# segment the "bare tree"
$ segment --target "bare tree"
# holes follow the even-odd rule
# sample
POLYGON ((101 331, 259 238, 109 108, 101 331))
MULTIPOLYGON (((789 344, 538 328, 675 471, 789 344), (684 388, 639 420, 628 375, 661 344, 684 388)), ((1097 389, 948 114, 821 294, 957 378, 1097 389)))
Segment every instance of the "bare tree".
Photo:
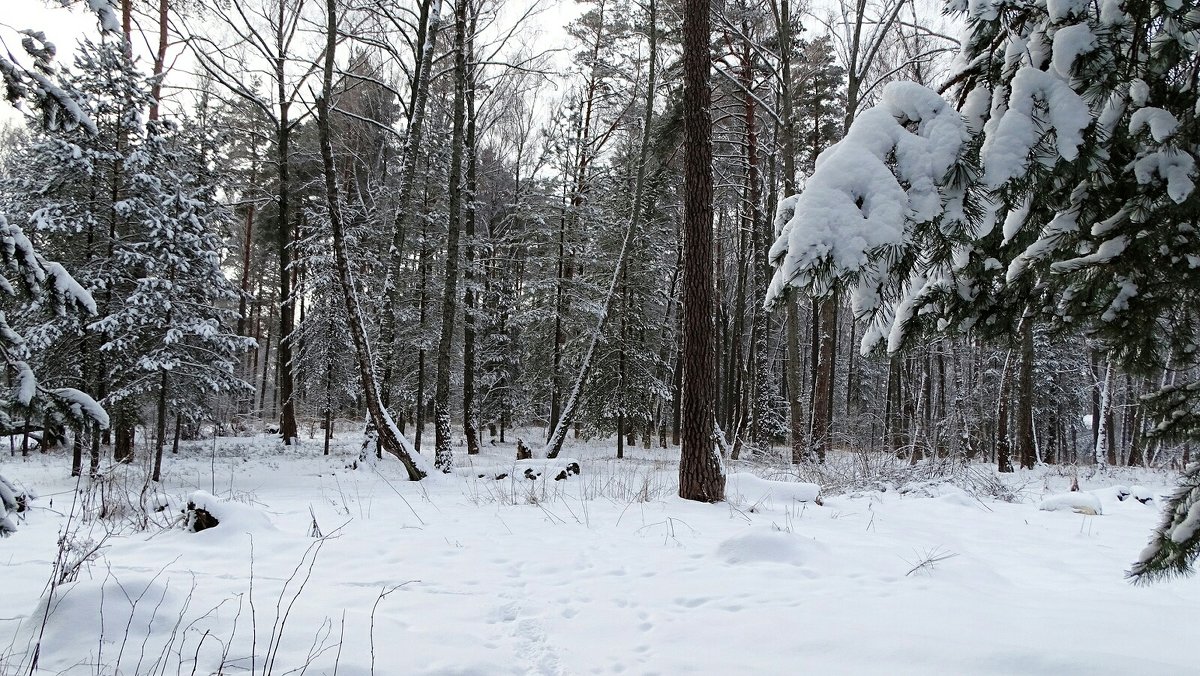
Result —
POLYGON ((296 53, 304 36, 301 30, 308 0, 240 0, 227 5, 213 5, 210 13, 224 30, 221 35, 209 35, 193 29, 181 20, 183 31, 191 37, 191 45, 199 63, 217 82, 264 113, 273 126, 277 175, 275 241, 279 261, 277 353, 276 360, 279 375, 280 433, 286 444, 294 443, 298 436, 293 355, 296 299, 293 290, 291 148, 292 134, 307 114, 293 115, 293 107, 300 103, 310 79, 316 73, 320 59, 313 54, 306 58, 296 53), (261 91, 253 84, 256 76, 270 83, 271 91, 261 91))
POLYGON ((376 431, 380 450, 392 454, 402 462, 411 480, 420 480, 427 475, 414 449, 397 427, 383 403, 364 320, 350 268, 333 156, 330 116, 330 98, 333 93, 333 77, 337 40, 338 11, 337 0, 326 0, 326 43, 323 66, 322 93, 316 103, 326 201, 332 234, 338 280, 349 321, 349 328, 355 349, 360 379, 370 416, 376 431))

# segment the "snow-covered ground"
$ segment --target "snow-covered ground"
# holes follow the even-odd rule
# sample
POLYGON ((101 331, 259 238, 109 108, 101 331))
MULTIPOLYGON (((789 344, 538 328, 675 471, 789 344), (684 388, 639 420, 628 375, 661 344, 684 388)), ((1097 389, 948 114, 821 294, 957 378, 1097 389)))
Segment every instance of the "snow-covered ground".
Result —
MULTIPOLYGON (((28 672, 29 650, 41 635, 40 669, 52 674, 296 673, 381 674, 772 674, 1180 674, 1200 671, 1192 644, 1200 601, 1200 580, 1181 580, 1144 589, 1122 579, 1156 522, 1159 497, 1171 484, 1170 474, 1130 471, 1078 477, 1086 496, 1066 497, 1072 474, 1064 468, 1047 468, 1003 478, 1021 501, 1010 504, 938 479, 811 499, 814 486, 783 484, 754 476, 784 477, 762 466, 734 464, 727 504, 696 504, 674 498, 674 451, 632 449, 618 462, 609 443, 568 445, 570 459, 514 463, 512 445, 487 447, 478 460, 459 455, 460 472, 417 484, 407 483, 397 461, 348 471, 358 441, 345 432, 328 458, 314 441, 290 450, 265 437, 199 443, 166 460, 162 492, 175 510, 198 490, 229 501, 212 507, 224 522, 200 534, 158 527, 111 536, 76 580, 58 587, 48 612, 41 602, 73 496, 68 457, 0 458, 0 473, 43 494, 15 536, 0 541, 0 674, 28 672), (583 473, 554 480, 573 459, 583 473)), ((101 491, 114 515, 83 526, 75 541, 100 540, 105 529, 138 520, 118 507, 141 488, 139 468, 128 468, 101 491)), ((969 470, 977 486, 991 481, 991 469, 979 465, 969 470)))

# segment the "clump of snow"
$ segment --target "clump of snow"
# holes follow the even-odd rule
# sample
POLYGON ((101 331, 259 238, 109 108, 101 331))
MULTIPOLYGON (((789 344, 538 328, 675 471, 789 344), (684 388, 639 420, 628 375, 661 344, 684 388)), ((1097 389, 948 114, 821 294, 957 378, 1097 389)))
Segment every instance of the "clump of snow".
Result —
POLYGON ((1154 492, 1141 485, 1135 485, 1130 488, 1131 497, 1143 504, 1148 504, 1152 503, 1156 500, 1156 496, 1154 492))
POLYGON ((1129 86, 1129 93, 1131 102, 1136 106, 1145 106, 1149 97, 1149 88, 1146 82, 1141 79, 1134 79, 1129 86))
POLYGON ((1051 20, 1057 22, 1075 16, 1079 16, 1086 10, 1087 6, 1086 0, 1047 0, 1046 5, 1047 11, 1051 20))
POLYGON ((1134 175, 1139 184, 1148 184, 1157 176, 1166 180, 1168 196, 1177 203, 1183 203, 1193 191, 1194 184, 1191 178, 1195 173, 1195 160, 1188 152, 1176 149, 1150 153, 1134 162, 1134 175))
POLYGON ((1094 494, 1090 492, 1076 491, 1046 497, 1039 505, 1039 509, 1043 511, 1070 511, 1087 515, 1103 515, 1103 510, 1100 499, 1094 494))
POLYGON ((27 492, 19 488, 0 474, 0 538, 16 533, 16 515, 24 510, 27 502, 30 498, 27 492))
POLYGON ((813 483, 783 481, 764 479, 753 474, 742 472, 727 474, 726 481, 726 499, 734 503, 746 503, 757 509, 768 509, 780 506, 786 506, 796 503, 817 503, 820 492, 820 486, 813 483))
POLYGON ((1130 118, 1129 125, 1129 133, 1135 135, 1148 125, 1152 138, 1157 142, 1162 143, 1174 135, 1178 128, 1179 123, 1175 116, 1168 111, 1155 107, 1143 107, 1133 112, 1130 118))
POLYGON ((756 530, 749 533, 735 536, 722 541, 717 548, 717 556, 727 563, 734 564, 759 563, 780 563, 798 566, 813 563, 815 559, 829 552, 826 547, 814 540, 791 533, 777 530, 756 530))
POLYGON ((772 306, 788 287, 804 288, 817 297, 827 295, 837 283, 859 282, 854 300, 857 312, 872 312, 878 303, 878 288, 887 274, 886 251, 904 245, 910 224, 931 222, 950 210, 958 214, 959 206, 945 204, 941 188, 958 159, 968 135, 963 116, 934 91, 910 82, 894 82, 885 87, 879 104, 859 114, 845 138, 821 154, 802 194, 784 199, 777 211, 776 225, 791 211, 768 255, 777 269, 766 295, 767 307, 772 306))
POLYGON ((1075 160, 1083 140, 1082 133, 1092 121, 1088 106, 1064 79, 1055 74, 1025 65, 1014 75, 1006 112, 994 102, 993 115, 994 124, 989 126, 981 151, 981 159, 985 168, 983 182, 989 187, 997 187, 1022 174, 1025 170, 1031 151, 1048 127, 1055 133, 1058 153, 1065 160, 1075 160), (1039 103, 1044 104, 1045 120, 1039 110, 1039 103))
POLYGON ((1079 57, 1095 49, 1096 45, 1096 39, 1087 24, 1076 24, 1061 28, 1054 34, 1053 43, 1053 54, 1051 62, 1053 70, 1064 78, 1071 78, 1073 65, 1079 57))
POLYGON ((196 491, 188 496, 188 519, 185 525, 189 530, 195 530, 196 510, 204 510, 219 522, 215 529, 227 532, 242 533, 269 530, 275 530, 270 518, 263 512, 249 505, 221 499, 204 491, 196 491))

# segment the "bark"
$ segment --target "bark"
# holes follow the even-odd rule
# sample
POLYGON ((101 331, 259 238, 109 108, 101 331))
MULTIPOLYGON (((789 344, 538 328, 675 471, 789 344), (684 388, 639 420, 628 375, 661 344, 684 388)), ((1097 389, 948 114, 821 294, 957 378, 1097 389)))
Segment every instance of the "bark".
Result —
MULTIPOLYGON (((779 92, 781 124, 779 129, 783 148, 783 179, 785 196, 796 194, 795 139, 795 122, 791 92, 792 77, 791 58, 794 48, 792 36, 790 6, 789 0, 780 0, 776 17, 777 48, 780 55, 780 67, 779 92)), ((790 408, 789 433, 793 462, 798 463, 803 460, 805 453, 806 428, 801 401, 800 369, 802 360, 798 325, 799 319, 795 294, 789 293, 785 299, 786 307, 786 381, 790 408)))
MULTIPOLYGON (((1133 406, 1133 411, 1129 427, 1131 431, 1130 450, 1127 462, 1129 466, 1141 467, 1145 465, 1145 438, 1144 429, 1145 407, 1135 391, 1130 398, 1136 402, 1133 406)), ((1146 383, 1142 380, 1140 391, 1145 392, 1146 383)))
POLYGON ((812 454, 818 462, 824 462, 830 442, 830 422, 833 403, 832 396, 836 354, 835 348, 837 295, 830 295, 819 300, 817 315, 818 319, 816 323, 818 354, 812 399, 811 418, 812 442, 812 454))
POLYGON ((1099 383, 1099 416, 1102 422, 1098 427, 1096 442, 1094 448, 1094 459, 1097 467, 1103 470, 1108 468, 1112 443, 1111 439, 1112 427, 1108 420, 1112 413, 1112 403, 1111 390, 1113 367, 1111 357, 1106 357, 1106 365, 1103 379, 1099 383))
POLYGON ((404 466, 410 480, 421 480, 427 473, 416 463, 415 451, 399 431, 383 404, 379 385, 374 372, 374 363, 362 313, 350 269, 332 152, 329 97, 332 92, 332 77, 336 48, 337 24, 337 0, 326 0, 327 20, 327 36, 323 75, 323 95, 317 100, 317 119, 321 150, 327 206, 334 243, 334 248, 339 284, 347 312, 348 326, 354 345, 360 379, 370 416, 378 435, 378 448, 398 458, 404 466))
POLYGON ((437 377, 435 393, 435 467, 444 472, 449 472, 453 465, 453 452, 451 444, 450 401, 450 374, 455 318, 458 305, 458 283, 459 247, 463 194, 462 175, 464 148, 465 119, 467 0, 457 0, 455 20, 456 31, 455 62, 455 85, 448 195, 448 230, 446 260, 442 304, 441 330, 437 363, 437 377))
POLYGON ((1006 356, 1000 384, 997 411, 996 436, 996 447, 997 471, 1004 473, 1010 473, 1014 471, 1010 456, 1009 423, 1009 398, 1008 393, 1012 376, 1012 353, 1011 348, 1006 356))
MULTIPOLYGON (((477 304, 475 290, 475 233, 477 176, 475 85, 476 69, 473 63, 468 62, 466 76, 466 124, 465 137, 466 159, 466 203, 464 213, 465 232, 466 236, 464 273, 464 331, 463 408, 464 430, 468 455, 477 455, 480 451, 478 432, 479 424, 476 391, 476 316, 477 304)), ((473 13, 467 43, 467 57, 474 60, 474 38, 476 17, 473 13)))
POLYGON ((801 399, 801 356, 801 349, 799 333, 799 314, 794 293, 788 293, 785 299, 787 310, 785 319, 786 325, 786 346, 787 354, 786 379, 789 407, 789 435, 792 462, 798 464, 804 460, 806 453, 806 439, 803 406, 801 399))
POLYGON ((292 260, 291 239, 292 232, 289 221, 290 179, 290 139, 292 128, 289 94, 286 84, 286 65, 284 32, 286 3, 279 2, 277 18, 279 29, 276 33, 275 75, 279 105, 279 115, 277 131, 278 201, 278 214, 276 228, 276 240, 279 256, 279 318, 277 355, 276 359, 279 374, 280 434, 286 446, 292 444, 298 439, 298 428, 295 415, 294 380, 292 352, 295 300, 292 296, 291 273, 292 260))
POLYGON ((1022 345, 1017 407, 1017 433, 1020 464, 1022 468, 1033 469, 1036 459, 1033 408, 1033 397, 1034 339, 1032 318, 1026 316, 1022 321, 1019 330, 1022 345))
POLYGON ((710 3, 706 0, 686 0, 684 4, 683 45, 684 214, 683 324, 682 443, 679 476, 681 498, 709 502, 723 501, 725 496, 725 477, 720 456, 715 447, 713 399, 716 390, 713 375, 713 241, 712 229, 713 179, 709 76, 710 66, 710 3))
POLYGON ((159 0, 158 15, 158 43, 153 68, 152 102, 150 107, 148 116, 150 121, 155 121, 159 119, 162 86, 162 82, 165 75, 165 61, 168 44, 169 13, 169 0, 159 0))
POLYGON ((161 467, 166 435, 167 401, 169 384, 168 371, 162 370, 160 376, 159 390, 157 402, 155 452, 151 480, 157 482, 161 481, 161 467))

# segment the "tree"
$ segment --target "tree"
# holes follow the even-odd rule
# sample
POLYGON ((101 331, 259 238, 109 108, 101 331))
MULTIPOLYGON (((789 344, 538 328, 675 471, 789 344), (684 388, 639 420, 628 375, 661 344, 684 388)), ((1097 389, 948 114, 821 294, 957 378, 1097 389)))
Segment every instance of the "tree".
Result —
POLYGON ((711 18, 707 0, 686 0, 684 7, 683 38, 684 213, 683 220, 683 345, 681 357, 683 364, 681 457, 679 495, 685 499, 712 502, 723 501, 725 496, 725 475, 714 437, 716 423, 713 400, 715 393, 713 365, 712 190, 712 151, 709 83, 711 18))
POLYGON ((296 306, 293 279, 292 138, 295 130, 306 115, 294 115, 293 107, 302 100, 306 84, 316 71, 316 58, 298 58, 297 51, 308 0, 270 2, 241 0, 233 6, 213 6, 212 13, 225 31, 220 37, 182 26, 191 38, 193 52, 206 72, 237 96, 262 111, 272 126, 276 166, 275 219, 275 241, 278 258, 278 285, 279 321, 277 333, 277 363, 279 375, 280 434, 286 444, 293 444, 298 437, 293 353, 296 306), (254 78, 247 81, 246 74, 251 69, 264 75, 273 91, 261 92, 254 78), (296 63, 310 64, 297 69, 296 63))
POLYGON ((336 0, 326 0, 326 44, 324 52, 322 77, 323 93, 317 102, 317 113, 326 199, 339 282, 357 358, 360 379, 380 449, 397 457, 404 465, 410 479, 416 481, 427 476, 428 470, 415 450, 396 426, 382 401, 382 395, 374 370, 374 363, 356 290, 350 272, 332 151, 329 100, 333 92, 333 71, 337 42, 338 13, 336 0))
MULTIPOLYGON (((96 304, 90 293, 71 276, 63 266, 42 256, 19 225, 12 222, 0 211, 0 237, 6 244, 0 248, 0 262, 5 270, 0 282, 5 310, 0 312, 0 357, 16 376, 16 388, 5 388, 0 401, 0 422, 11 425, 14 410, 27 415, 30 407, 40 402, 65 411, 83 424, 92 424, 97 428, 108 428, 108 414, 94 399, 76 388, 49 388, 40 383, 29 363, 35 352, 23 333, 8 322, 8 309, 22 300, 61 315, 71 311, 96 315, 96 304)), ((43 128, 49 131, 80 129, 93 136, 99 131, 96 124, 75 94, 70 93, 57 82, 58 75, 51 61, 55 52, 43 34, 27 32, 21 42, 26 54, 34 62, 32 67, 25 66, 8 51, 0 55, 0 80, 4 82, 6 99, 13 104, 29 101, 43 128)), ((116 34, 121 27, 110 4, 97 2, 90 5, 98 18, 103 34, 116 34)), ((6 491, 4 511, 11 511, 15 502, 11 491, 6 491)), ((78 475, 80 462, 76 456, 72 472, 78 475)), ((0 480, 6 487, 12 485, 5 480, 0 480)))
POLYGON ((113 206, 130 222, 130 232, 115 252, 115 263, 135 276, 119 301, 111 305, 107 315, 89 327, 109 337, 99 351, 128 368, 108 398, 115 403, 157 391, 156 450, 151 480, 160 480, 168 404, 176 411, 186 408, 193 418, 205 393, 248 391, 253 388, 234 374, 239 355, 256 343, 234 334, 231 307, 238 294, 220 266, 224 257, 218 227, 229 215, 215 203, 215 191, 197 149, 188 146, 170 123, 156 122, 145 128, 137 148, 124 162, 129 175, 128 198, 113 206), (185 396, 171 395, 175 389, 185 396))
MULTIPOLYGON (((648 5, 649 37, 649 64, 647 77, 646 100, 643 110, 642 133, 636 159, 634 185, 629 216, 619 251, 599 316, 590 336, 587 350, 584 355, 572 388, 555 426, 546 445, 545 457, 556 458, 560 451, 568 430, 575 420, 585 387, 594 367, 598 348, 613 311, 634 239, 640 230, 644 212, 643 200, 646 186, 651 137, 653 128, 657 75, 657 19, 655 2, 651 0, 648 5)), ((619 435, 625 430, 618 429, 619 435)))

